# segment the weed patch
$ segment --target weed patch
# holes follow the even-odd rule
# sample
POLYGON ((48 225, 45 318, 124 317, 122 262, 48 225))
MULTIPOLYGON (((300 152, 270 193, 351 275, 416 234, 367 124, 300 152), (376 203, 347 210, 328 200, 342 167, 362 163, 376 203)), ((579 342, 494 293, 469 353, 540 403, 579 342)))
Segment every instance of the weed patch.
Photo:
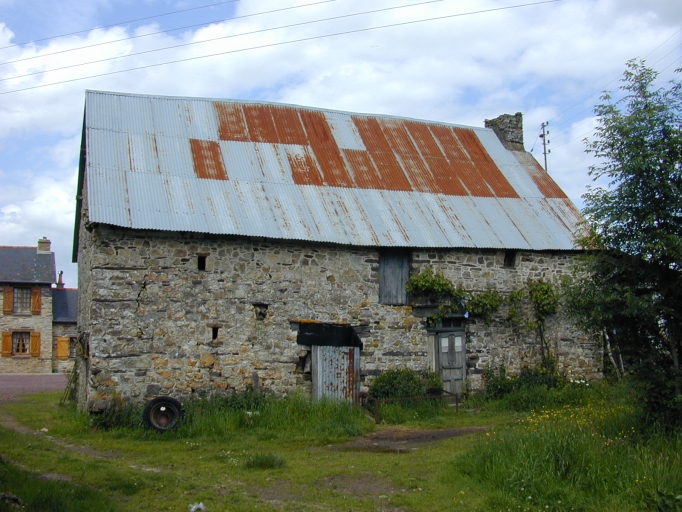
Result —
POLYGON ((286 465, 284 457, 274 454, 266 454, 262 453, 248 457, 245 463, 245 468, 250 469, 278 469, 283 467, 286 465))

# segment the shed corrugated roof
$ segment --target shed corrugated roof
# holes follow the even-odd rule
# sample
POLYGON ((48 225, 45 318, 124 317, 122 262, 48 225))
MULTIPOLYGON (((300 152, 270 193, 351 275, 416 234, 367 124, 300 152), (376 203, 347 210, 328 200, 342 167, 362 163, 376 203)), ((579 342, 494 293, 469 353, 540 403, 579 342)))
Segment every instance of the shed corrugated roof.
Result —
POLYGON ((131 228, 241 235, 371 246, 508 248, 512 249, 573 250, 573 233, 581 217, 575 207, 529 153, 505 150, 492 130, 386 116, 359 114, 261 102, 149 96, 90 91, 86 95, 85 136, 88 210, 90 221, 131 228))
POLYGON ((41 284, 51 284, 55 282, 55 257, 54 253, 37 253, 37 247, 0 246, 0 283, 41 284))

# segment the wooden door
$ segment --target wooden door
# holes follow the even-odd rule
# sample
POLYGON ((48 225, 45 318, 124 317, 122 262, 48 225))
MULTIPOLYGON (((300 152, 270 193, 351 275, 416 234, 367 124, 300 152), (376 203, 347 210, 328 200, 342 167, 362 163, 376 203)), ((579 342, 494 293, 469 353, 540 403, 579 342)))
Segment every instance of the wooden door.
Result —
POLYGON ((464 331, 455 331, 451 332, 443 332, 438 334, 436 352, 438 360, 439 373, 444 383, 444 389, 449 392, 461 394, 464 390, 465 370, 465 335, 464 331))

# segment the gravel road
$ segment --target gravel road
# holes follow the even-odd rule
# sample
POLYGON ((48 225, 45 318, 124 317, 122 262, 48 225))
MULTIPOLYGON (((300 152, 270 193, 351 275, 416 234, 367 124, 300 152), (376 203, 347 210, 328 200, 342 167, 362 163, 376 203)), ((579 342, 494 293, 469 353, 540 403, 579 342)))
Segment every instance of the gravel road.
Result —
POLYGON ((49 391, 60 391, 65 389, 67 382, 66 375, 57 373, 59 374, 0 374, 0 401, 10 401, 16 399, 19 395, 49 391))

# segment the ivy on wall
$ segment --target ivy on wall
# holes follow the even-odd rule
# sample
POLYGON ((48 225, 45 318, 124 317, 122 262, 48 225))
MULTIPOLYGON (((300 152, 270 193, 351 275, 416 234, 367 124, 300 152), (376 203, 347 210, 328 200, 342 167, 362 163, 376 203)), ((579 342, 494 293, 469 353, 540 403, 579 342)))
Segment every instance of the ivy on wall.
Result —
POLYGON ((406 285, 406 290, 414 303, 438 306, 438 312, 433 318, 437 321, 445 317, 466 312, 483 320, 486 324, 490 323, 495 313, 505 304, 509 306, 507 319, 514 328, 522 326, 529 330, 535 331, 540 342, 540 348, 543 364, 551 361, 552 357, 545 333, 546 320, 557 312, 560 300, 560 293, 555 285, 542 279, 537 280, 529 279, 525 288, 512 290, 506 297, 496 290, 490 289, 479 292, 468 292, 460 286, 456 286, 439 270, 434 272, 433 268, 425 267, 421 272, 411 275, 406 285), (530 302, 530 311, 523 307, 526 297, 530 302))

